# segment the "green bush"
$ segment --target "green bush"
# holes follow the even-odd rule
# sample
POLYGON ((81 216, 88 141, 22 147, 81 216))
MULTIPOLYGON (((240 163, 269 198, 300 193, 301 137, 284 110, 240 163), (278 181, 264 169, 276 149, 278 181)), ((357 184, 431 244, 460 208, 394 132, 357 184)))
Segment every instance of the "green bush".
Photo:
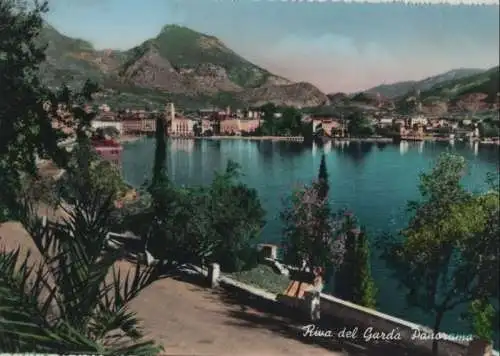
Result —
POLYGON ((495 311, 492 305, 487 301, 477 299, 473 301, 470 306, 469 310, 472 327, 474 334, 480 339, 488 341, 492 340, 493 334, 493 322, 495 315, 495 311))

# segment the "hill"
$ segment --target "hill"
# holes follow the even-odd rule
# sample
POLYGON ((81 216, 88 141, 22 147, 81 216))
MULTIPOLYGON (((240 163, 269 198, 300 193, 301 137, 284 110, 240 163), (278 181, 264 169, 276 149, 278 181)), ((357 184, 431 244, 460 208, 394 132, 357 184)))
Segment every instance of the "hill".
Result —
POLYGON ((414 102, 420 103, 421 109, 424 113, 472 113, 498 110, 500 86, 499 77, 500 77, 499 66, 484 71, 464 77, 456 78, 436 84, 427 90, 419 92, 412 92, 397 100, 397 106, 403 110, 408 107, 408 104, 414 102))
POLYGON ((87 78, 97 81, 107 89, 100 99, 123 106, 140 103, 144 105, 163 105, 165 101, 178 99, 193 106, 216 105, 255 105, 263 102, 288 103, 295 106, 305 106, 327 102, 328 98, 317 88, 307 83, 295 83, 274 74, 246 60, 224 45, 218 38, 197 32, 182 26, 172 25, 165 26, 158 35, 129 50, 123 51, 107 50, 97 51, 89 42, 65 36, 49 25, 45 25, 40 37, 40 42, 47 45, 47 59, 41 67, 41 77, 50 87, 57 87, 64 83, 78 88, 87 78))
POLYGON ((102 83, 111 76, 112 78, 114 73, 124 61, 125 57, 123 53, 119 51, 97 51, 89 42, 79 39, 71 38, 60 33, 52 26, 45 24, 41 32, 39 40, 42 45, 46 45, 46 59, 41 68, 41 77, 43 81, 51 87, 55 87, 65 83, 71 86, 80 86, 87 78, 102 83))
POLYGON ((392 99, 403 96, 412 91, 426 91, 439 84, 447 82, 451 80, 457 80, 484 72, 482 69, 459 69, 451 70, 445 73, 429 77, 419 81, 406 81, 380 85, 365 91, 366 93, 375 94, 379 94, 387 98, 392 99))

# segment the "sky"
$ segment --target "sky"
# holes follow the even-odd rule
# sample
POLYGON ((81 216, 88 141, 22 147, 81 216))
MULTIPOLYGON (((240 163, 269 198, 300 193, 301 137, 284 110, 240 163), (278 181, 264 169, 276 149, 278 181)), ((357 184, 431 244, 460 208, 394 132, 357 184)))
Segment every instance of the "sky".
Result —
POLYGON ((50 11, 47 15, 48 22, 65 35, 89 40, 96 48, 129 49, 158 34, 165 24, 177 24, 217 37, 235 52, 254 63, 290 80, 311 82, 324 92, 355 92, 381 84, 407 80, 418 80, 458 68, 489 68, 499 64, 499 6, 437 5, 409 5, 401 3, 374 4, 370 3, 297 2, 242 0, 49 0, 50 11))

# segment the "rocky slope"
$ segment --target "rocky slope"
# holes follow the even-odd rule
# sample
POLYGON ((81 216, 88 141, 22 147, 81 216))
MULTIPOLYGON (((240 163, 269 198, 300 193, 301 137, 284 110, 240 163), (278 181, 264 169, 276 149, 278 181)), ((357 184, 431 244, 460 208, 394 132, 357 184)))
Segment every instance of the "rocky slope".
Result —
MULTIPOLYGON (((89 42, 64 36, 51 26, 46 25, 40 39, 42 43, 48 44, 46 61, 41 68, 42 77, 49 86, 55 87, 64 83, 74 86, 80 85, 88 78, 96 81, 108 88, 120 88, 121 101, 128 100, 123 98, 147 91, 149 99, 154 97, 153 101, 174 100, 176 95, 192 98, 200 104, 227 104, 243 102, 254 105, 260 103, 272 102, 300 106, 308 106, 326 102, 328 98, 317 88, 308 83, 293 83, 249 62, 225 46, 219 39, 176 25, 165 26, 157 36, 127 51, 96 51, 89 42)), ((117 93, 113 89, 108 93, 117 93)))
POLYGON ((327 104, 329 101, 328 97, 313 85, 304 82, 282 85, 267 85, 262 87, 246 90, 240 93, 239 98, 256 106, 262 105, 266 103, 272 103, 279 106, 310 107, 318 106, 327 104))

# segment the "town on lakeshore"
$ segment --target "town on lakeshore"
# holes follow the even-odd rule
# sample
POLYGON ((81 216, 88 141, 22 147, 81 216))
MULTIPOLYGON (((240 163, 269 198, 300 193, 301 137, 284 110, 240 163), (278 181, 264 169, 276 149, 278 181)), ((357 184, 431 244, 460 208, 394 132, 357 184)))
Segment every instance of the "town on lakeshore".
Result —
POLYGON ((410 5, 401 2, 253 1, 76 1, 0 0, 0 354, 146 356, 183 355, 264 356, 499 356, 500 238, 500 87, 498 5, 478 6, 410 5))
MULTIPOLYGON (((398 141, 464 141, 500 145, 500 139, 494 132, 481 129, 485 124, 483 120, 462 115, 447 117, 439 117, 419 114, 411 115, 389 115, 382 110, 361 118, 357 115, 345 118, 322 115, 307 114, 297 109, 277 108, 272 105, 264 106, 264 110, 260 108, 231 110, 229 106, 225 110, 215 109, 202 109, 184 113, 172 103, 168 103, 163 112, 130 109, 113 111, 106 103, 95 108, 86 107, 89 112, 94 110, 96 116, 92 121, 92 128, 101 133, 108 133, 107 137, 96 135, 94 143, 97 150, 112 161, 116 161, 121 145, 118 141, 127 142, 148 135, 153 135, 156 130, 156 121, 159 114, 165 121, 166 134, 173 138, 197 138, 218 139, 231 138, 292 141, 301 142, 308 139, 333 140, 352 140, 389 142, 398 141), (292 115, 291 123, 296 115, 305 129, 296 136, 292 136, 290 127, 285 127, 281 131, 267 132, 262 128, 272 126, 274 122, 285 121, 283 115, 292 115), (269 117, 267 113, 270 106, 273 111, 269 117)), ((492 123, 487 119, 487 123, 492 123)))

